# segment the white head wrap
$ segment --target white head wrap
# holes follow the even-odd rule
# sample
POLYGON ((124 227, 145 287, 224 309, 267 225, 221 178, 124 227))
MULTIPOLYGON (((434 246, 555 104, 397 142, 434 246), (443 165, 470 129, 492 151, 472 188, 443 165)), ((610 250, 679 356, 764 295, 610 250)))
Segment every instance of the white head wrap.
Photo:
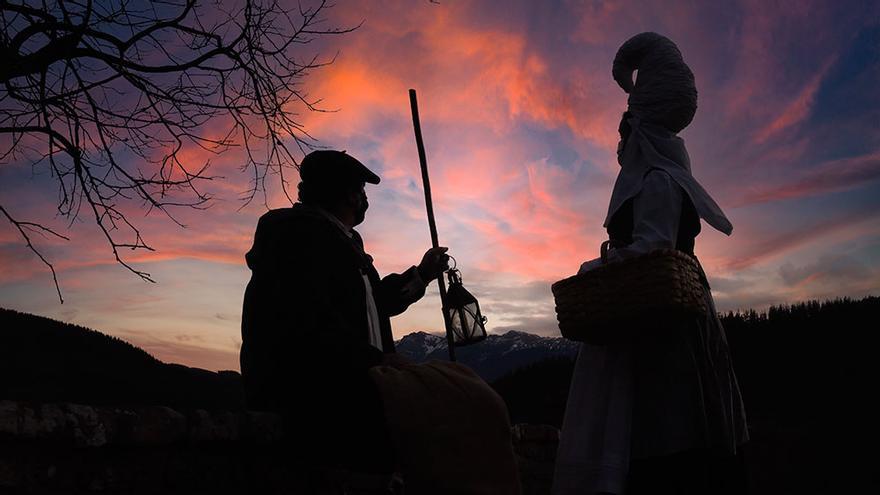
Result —
POLYGON ((676 133, 688 126, 694 117, 697 107, 697 92, 694 75, 684 61, 681 53, 673 41, 657 33, 645 32, 632 37, 619 48, 612 65, 612 76, 624 91, 629 94, 628 101, 629 111, 643 120, 659 124, 676 133), (639 72, 634 84, 632 76, 635 70, 639 72))
POLYGON ((627 120, 631 128, 631 133, 620 158, 621 169, 616 180, 604 225, 606 228, 613 216, 627 200, 634 197, 641 191, 644 178, 651 169, 660 169, 668 173, 687 194, 694 206, 699 216, 714 228, 728 235, 732 233, 732 225, 716 202, 692 175, 689 156, 683 140, 665 127, 648 122, 641 121, 640 117, 630 116, 627 120))

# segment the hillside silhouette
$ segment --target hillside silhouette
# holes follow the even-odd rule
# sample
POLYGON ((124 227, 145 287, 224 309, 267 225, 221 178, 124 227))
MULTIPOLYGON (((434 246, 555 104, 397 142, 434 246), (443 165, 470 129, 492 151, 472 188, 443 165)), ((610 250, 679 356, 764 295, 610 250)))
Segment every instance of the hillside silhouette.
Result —
MULTIPOLYGON (((792 305, 775 306, 764 312, 749 311, 733 312, 722 315, 750 422, 777 421, 811 423, 833 421, 860 423, 876 410, 873 399, 877 374, 877 345, 880 341, 876 329, 880 306, 879 297, 869 297, 859 300, 810 301, 792 305)), ((161 404, 173 407, 195 407, 237 409, 243 408, 240 374, 233 371, 216 372, 161 362, 146 352, 122 340, 94 330, 12 310, 0 309, 0 370, 2 399, 68 401, 96 404, 161 404)), ((520 368, 490 382, 508 403, 513 422, 543 423, 560 426, 574 362, 567 348, 558 354, 520 368)))
MULTIPOLYGON (((766 312, 748 311, 730 312, 722 316, 745 404, 752 441, 746 448, 750 494, 861 493, 868 487, 880 488, 880 479, 874 461, 880 433, 876 395, 880 366, 878 324, 880 297, 869 297, 859 300, 814 301, 772 307, 766 312)), ((540 362, 515 371, 492 383, 508 405, 513 423, 543 423, 560 427, 575 360, 560 358, 540 362)))
POLYGON ((244 407, 240 375, 234 371, 215 372, 173 364, 163 363, 141 349, 122 340, 87 328, 42 317, 0 308, 0 399, 8 399, 47 402, 73 402, 97 405, 163 405, 176 408, 240 409, 244 407))
MULTIPOLYGON (((869 297, 859 300, 815 301, 772 307, 766 312, 742 311, 722 315, 746 407, 752 439, 746 450, 750 489, 753 494, 862 492, 868 486, 880 487, 880 479, 873 463, 880 432, 877 422, 878 335, 879 297, 869 297)), ((46 402, 72 402, 99 405, 164 405, 179 409, 201 408, 238 410, 243 408, 241 377, 237 372, 213 372, 159 361, 141 349, 119 339, 82 327, 0 308, 0 399, 46 402)), ((561 425, 574 361, 563 345, 559 354, 511 371, 491 383, 507 404, 513 423, 561 425)))

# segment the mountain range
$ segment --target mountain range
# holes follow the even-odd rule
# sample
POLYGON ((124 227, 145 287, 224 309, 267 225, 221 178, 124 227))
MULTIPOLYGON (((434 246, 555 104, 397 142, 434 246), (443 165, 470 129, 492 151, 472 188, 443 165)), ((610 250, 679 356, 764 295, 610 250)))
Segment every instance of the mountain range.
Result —
MULTIPOLYGON (((561 337, 545 337, 518 331, 510 331, 503 334, 491 334, 481 342, 462 347, 456 347, 456 360, 472 368, 487 382, 492 382, 516 369, 553 357, 572 358, 576 355, 579 344, 561 337)), ((397 353, 415 362, 424 362, 430 360, 448 360, 448 346, 445 336, 422 332, 414 332, 396 342, 397 353)))

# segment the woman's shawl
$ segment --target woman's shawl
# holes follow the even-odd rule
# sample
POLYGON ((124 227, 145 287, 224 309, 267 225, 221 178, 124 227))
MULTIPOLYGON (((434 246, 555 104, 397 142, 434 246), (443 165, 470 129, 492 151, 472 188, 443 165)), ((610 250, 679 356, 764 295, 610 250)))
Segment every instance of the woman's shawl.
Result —
POLYGON ((651 169, 660 169, 666 172, 680 185, 690 198, 699 216, 714 228, 728 235, 732 233, 732 225, 719 206, 692 175, 689 156, 682 139, 662 126, 643 121, 638 116, 632 116, 627 119, 631 127, 631 132, 620 159, 621 168, 613 190, 604 226, 607 228, 613 216, 626 201, 638 195, 642 188, 643 179, 651 169))

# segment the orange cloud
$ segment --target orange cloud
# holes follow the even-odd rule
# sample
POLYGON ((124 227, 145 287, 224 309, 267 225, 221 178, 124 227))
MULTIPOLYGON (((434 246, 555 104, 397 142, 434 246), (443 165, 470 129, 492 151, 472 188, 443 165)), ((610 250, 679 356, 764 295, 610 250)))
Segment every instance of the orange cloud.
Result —
POLYGON ((496 134, 503 134, 521 119, 534 121, 552 129, 567 127, 574 133, 603 146, 612 147, 616 144, 616 120, 626 96, 610 84, 610 75, 589 70, 585 59, 583 68, 574 67, 563 74, 551 69, 544 55, 534 49, 522 32, 462 23, 461 18, 469 15, 465 6, 446 6, 436 9, 407 9, 406 13, 394 12, 405 18, 388 25, 386 16, 370 20, 353 34, 349 44, 329 71, 315 76, 309 93, 327 96, 324 107, 342 110, 338 114, 305 116, 307 127, 317 134, 328 131, 344 136, 366 128, 380 116, 406 124, 410 121, 406 90, 412 86, 420 92, 424 121, 484 126, 496 134), (400 25, 419 26, 418 31, 400 31, 400 25))
MULTIPOLYGON (((812 225, 792 227, 790 212, 768 202, 849 189, 877 180, 877 154, 820 164, 809 171, 799 165, 822 145, 806 125, 824 84, 836 81, 809 64, 846 57, 845 33, 830 27, 860 14, 830 2, 804 2, 805 7, 752 1, 725 7, 681 1, 646 4, 634 9, 613 1, 562 2, 552 10, 529 2, 505 4, 503 13, 483 3, 346 2, 330 10, 330 25, 351 26, 366 21, 356 32, 310 44, 324 54, 338 53, 336 63, 308 75, 302 88, 333 113, 300 113, 299 122, 325 146, 346 149, 381 174, 382 185, 367 187, 372 207, 361 230, 381 272, 398 271, 415 262, 429 243, 417 156, 412 133, 407 88, 417 88, 441 242, 451 247, 471 289, 495 314, 490 315, 494 328, 553 329, 549 282, 574 273, 582 261, 595 257, 604 234, 601 224, 617 165, 614 160, 617 122, 627 97, 610 78, 610 62, 619 44, 638 31, 657 30, 674 38, 697 76, 701 99, 697 122, 685 132, 698 176, 725 206, 725 198, 741 198, 740 205, 762 203, 760 207, 731 211, 738 231, 732 239, 706 229, 697 242, 704 265, 728 278, 723 302, 733 307, 831 290, 820 275, 805 276, 814 282, 783 288, 769 262, 792 261, 796 267, 812 266, 802 258, 833 242, 876 236, 876 223, 855 204, 841 204, 835 215, 816 211, 812 225)), ((247 273, 242 256, 250 246, 257 219, 268 207, 289 206, 276 175, 269 175, 267 197, 238 212, 238 196, 252 185, 252 171, 240 172, 245 150, 236 147, 218 155, 187 145, 180 157, 194 167, 210 159, 213 173, 226 177, 204 185, 219 198, 209 211, 177 210, 182 230, 155 212, 147 216, 136 202, 123 206, 157 252, 123 251, 124 259, 155 274, 160 284, 144 284, 115 264, 105 240, 86 220, 71 227, 71 244, 44 244, 70 294, 67 304, 91 313, 98 328, 130 335, 163 358, 213 368, 234 367, 238 318, 213 319, 209 316, 239 305, 247 273)), ((52 283, 48 273, 9 230, 0 228, 0 277, 10 293, 52 283)), ((397 330, 439 330, 437 301, 428 297, 413 311, 394 319, 397 330)), ((23 218, 53 218, 54 207, 9 186, 3 175, 0 184, 23 218)), ((877 287, 876 277, 847 288, 877 287)), ((852 137, 862 149, 869 149, 870 137, 852 137)), ((286 178, 293 194, 298 178, 292 169, 286 178)), ((229 123, 218 119, 217 133, 229 123)))
POLYGON ((480 257, 478 268, 485 271, 514 273, 527 279, 552 279, 574 273, 581 262, 591 256, 599 241, 592 236, 602 232, 596 228, 596 219, 591 219, 588 212, 576 210, 568 195, 572 181, 571 174, 542 162, 525 165, 522 176, 512 187, 496 189, 483 205, 488 215, 482 218, 471 217, 465 223, 477 232, 484 255, 480 257))
MULTIPOLYGON (((625 99, 606 71, 595 72, 584 59, 583 65, 573 64, 562 75, 550 64, 554 62, 531 46, 523 31, 460 21, 469 17, 468 6, 456 5, 434 9, 410 9, 370 18, 355 34, 330 70, 317 75, 309 89, 312 94, 328 95, 323 105, 340 109, 339 113, 306 115, 307 127, 319 135, 329 134, 342 141, 333 145, 344 149, 348 139, 358 139, 362 133, 381 134, 375 153, 366 157, 381 162, 383 182, 379 187, 393 188, 408 199, 401 206, 408 218, 422 219, 421 191, 410 192, 408 184, 421 184, 410 122, 407 88, 418 89, 437 215, 450 215, 457 226, 475 233, 467 240, 480 255, 479 268, 514 272, 524 277, 569 274, 597 248, 600 222, 594 218, 588 223, 589 209, 577 210, 576 174, 544 162, 528 164, 517 147, 509 145, 515 127, 527 121, 551 130, 566 129, 579 139, 611 151, 617 142, 616 124, 625 99), (417 31, 400 30, 400 25, 419 26, 417 31)), ((369 241, 377 253, 392 251, 381 238, 369 241)))

